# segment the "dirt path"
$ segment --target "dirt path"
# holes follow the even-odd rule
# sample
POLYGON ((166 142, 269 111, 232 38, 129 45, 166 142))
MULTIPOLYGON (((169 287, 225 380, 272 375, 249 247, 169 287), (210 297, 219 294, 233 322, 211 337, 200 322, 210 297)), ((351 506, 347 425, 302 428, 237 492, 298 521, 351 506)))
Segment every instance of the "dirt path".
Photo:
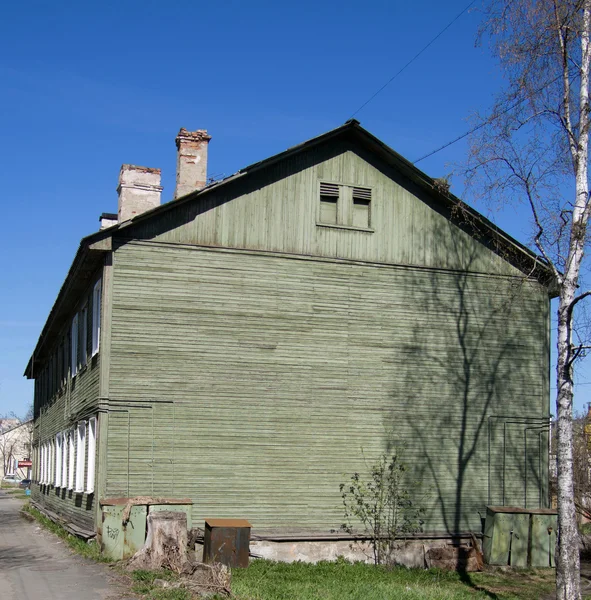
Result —
POLYGON ((117 583, 107 567, 86 560, 71 553, 61 540, 40 528, 37 524, 26 521, 18 515, 23 501, 13 499, 0 490, 0 599, 5 600, 113 600, 131 599, 131 595, 117 583))

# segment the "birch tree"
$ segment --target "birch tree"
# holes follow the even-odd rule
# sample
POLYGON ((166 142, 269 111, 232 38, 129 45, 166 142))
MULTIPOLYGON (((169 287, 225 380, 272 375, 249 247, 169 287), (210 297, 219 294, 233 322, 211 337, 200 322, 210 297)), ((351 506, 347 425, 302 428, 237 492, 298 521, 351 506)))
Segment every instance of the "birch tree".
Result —
POLYGON ((477 116, 477 125, 471 140, 469 180, 483 196, 525 203, 530 210, 533 229, 533 243, 554 274, 558 298, 557 321, 557 384, 556 405, 557 421, 558 505, 557 596, 559 600, 580 600, 579 542, 573 490, 573 374, 575 363, 589 347, 588 341, 578 335, 575 324, 591 293, 585 286, 588 271, 585 260, 590 209, 588 168, 589 152, 589 92, 591 0, 484 0, 485 17, 481 35, 490 45, 502 68, 506 83, 488 116, 477 116))

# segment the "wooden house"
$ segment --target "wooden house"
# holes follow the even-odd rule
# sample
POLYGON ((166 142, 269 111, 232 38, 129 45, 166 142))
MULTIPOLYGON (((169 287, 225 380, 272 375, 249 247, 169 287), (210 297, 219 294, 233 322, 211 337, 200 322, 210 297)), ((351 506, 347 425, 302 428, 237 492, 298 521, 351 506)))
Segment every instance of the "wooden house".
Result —
POLYGON ((103 216, 106 227, 82 240, 25 372, 35 381, 34 502, 78 527, 90 531, 100 530, 101 498, 145 496, 192 498, 194 525, 209 517, 248 518, 255 534, 270 539, 330 539, 344 520, 339 485, 384 452, 402 448, 425 513, 424 535, 444 537, 480 530, 487 504, 548 506, 549 318, 552 278, 544 261, 483 217, 353 121, 209 185, 206 179, 208 135, 203 131, 179 133, 176 199, 160 206, 160 170, 124 165, 120 175, 119 214, 103 216))

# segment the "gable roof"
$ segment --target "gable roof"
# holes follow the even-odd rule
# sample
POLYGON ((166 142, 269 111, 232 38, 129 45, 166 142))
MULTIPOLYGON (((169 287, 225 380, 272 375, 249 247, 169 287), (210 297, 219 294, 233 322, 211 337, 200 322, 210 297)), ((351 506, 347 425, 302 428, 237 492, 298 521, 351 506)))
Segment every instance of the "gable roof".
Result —
POLYGON ((198 202, 215 190, 249 176, 318 145, 338 141, 353 141, 368 151, 386 165, 396 170, 426 193, 451 215, 454 222, 486 245, 494 252, 528 276, 535 278, 553 293, 554 281, 553 273, 547 262, 441 186, 433 179, 361 126, 358 120, 351 119, 339 127, 303 142, 284 151, 243 168, 236 173, 222 180, 212 183, 201 189, 151 209, 126 221, 115 224, 82 239, 75 257, 42 331, 24 374, 31 379, 34 375, 34 367, 37 360, 42 359, 45 344, 63 325, 63 320, 69 316, 71 302, 77 302, 82 288, 88 283, 87 276, 100 265, 104 252, 110 251, 113 236, 120 233, 125 236, 126 230, 140 222, 157 219, 163 214, 185 203, 198 202))

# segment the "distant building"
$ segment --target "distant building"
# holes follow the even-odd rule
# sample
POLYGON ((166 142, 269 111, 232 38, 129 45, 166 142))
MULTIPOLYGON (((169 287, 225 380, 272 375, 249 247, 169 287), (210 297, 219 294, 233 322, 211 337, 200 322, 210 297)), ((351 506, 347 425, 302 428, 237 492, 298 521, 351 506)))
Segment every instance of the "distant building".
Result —
POLYGON ((486 504, 548 506, 548 432, 542 427, 549 418, 549 340, 552 275, 546 263, 352 120, 345 125, 248 167, 219 182, 207 185, 207 132, 181 130, 177 138, 178 163, 176 199, 161 206, 160 169, 123 165, 119 177, 118 215, 105 213, 101 231, 83 239, 25 371, 35 382, 35 501, 83 529, 100 532, 102 498, 145 496, 192 498, 195 525, 210 517, 248 518, 256 534, 271 540, 335 539, 343 517, 339 483, 394 446, 404 448, 411 476, 421 484, 417 499, 426 509, 424 532, 446 538, 480 530, 486 504))
POLYGON ((20 420, 16 418, 0 418, 0 432, 7 431, 5 430, 11 429, 17 425, 20 424, 20 420))
POLYGON ((15 475, 22 479, 30 478, 32 464, 31 457, 33 434, 33 420, 22 423, 17 419, 3 419, 0 432, 0 479, 6 475, 15 475), (11 426, 6 425, 6 421, 11 421, 11 426))

